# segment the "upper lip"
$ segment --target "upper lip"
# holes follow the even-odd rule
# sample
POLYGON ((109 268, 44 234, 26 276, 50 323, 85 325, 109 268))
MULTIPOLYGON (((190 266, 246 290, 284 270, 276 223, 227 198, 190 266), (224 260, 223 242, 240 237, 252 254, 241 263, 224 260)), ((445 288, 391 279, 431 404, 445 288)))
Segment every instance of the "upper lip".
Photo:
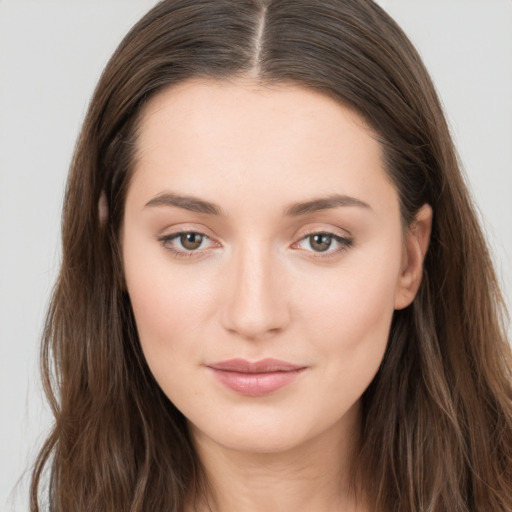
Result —
POLYGON ((298 370, 306 367, 304 366, 296 365, 288 362, 272 358, 268 358, 253 362, 243 359, 238 358, 217 362, 207 365, 208 367, 217 370, 246 373, 261 373, 282 372, 298 370))

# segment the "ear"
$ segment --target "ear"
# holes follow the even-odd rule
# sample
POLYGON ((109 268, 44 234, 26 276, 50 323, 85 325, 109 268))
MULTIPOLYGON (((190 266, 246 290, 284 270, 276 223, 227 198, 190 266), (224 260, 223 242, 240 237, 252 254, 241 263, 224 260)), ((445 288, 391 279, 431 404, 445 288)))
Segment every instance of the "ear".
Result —
POLYGON ((421 283, 423 271, 423 264, 429 246, 433 214, 432 209, 429 204, 424 204, 418 211, 413 221, 405 233, 404 247, 402 259, 402 268, 398 281, 395 296, 395 309, 402 309, 411 304, 415 297, 421 283))

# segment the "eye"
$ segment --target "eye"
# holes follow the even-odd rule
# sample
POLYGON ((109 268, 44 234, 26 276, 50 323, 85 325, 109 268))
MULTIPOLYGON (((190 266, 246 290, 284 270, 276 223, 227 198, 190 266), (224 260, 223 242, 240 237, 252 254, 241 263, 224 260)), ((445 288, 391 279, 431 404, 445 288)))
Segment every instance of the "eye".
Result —
POLYGON ((298 242, 294 246, 298 248, 317 253, 325 253, 329 254, 336 253, 345 249, 352 245, 352 240, 333 233, 325 232, 317 232, 315 233, 311 233, 304 237, 298 242))
POLYGON ((212 246, 218 245, 206 235, 202 233, 193 231, 184 231, 160 237, 159 240, 164 248, 177 256, 191 256, 202 252, 212 246))

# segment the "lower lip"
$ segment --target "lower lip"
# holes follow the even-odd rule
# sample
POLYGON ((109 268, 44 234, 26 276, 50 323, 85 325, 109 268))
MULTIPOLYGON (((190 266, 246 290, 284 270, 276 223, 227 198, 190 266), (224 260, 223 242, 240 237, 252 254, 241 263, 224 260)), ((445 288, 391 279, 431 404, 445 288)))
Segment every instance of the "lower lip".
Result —
POLYGON ((262 396, 267 395, 276 391, 295 381, 305 368, 295 370, 260 373, 246 373, 214 369, 212 368, 213 373, 218 380, 227 387, 240 394, 248 396, 262 396))

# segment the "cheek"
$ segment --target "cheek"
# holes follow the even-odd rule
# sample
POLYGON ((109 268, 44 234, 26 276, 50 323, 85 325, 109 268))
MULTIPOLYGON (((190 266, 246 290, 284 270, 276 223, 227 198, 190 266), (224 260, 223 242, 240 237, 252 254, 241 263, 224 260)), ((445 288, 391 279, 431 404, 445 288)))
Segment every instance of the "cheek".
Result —
POLYGON ((397 261, 391 259, 387 261, 380 259, 367 258, 354 264, 349 264, 325 275, 325 281, 322 286, 318 281, 305 284, 309 294, 303 296, 301 310, 315 321, 320 322, 328 329, 343 331, 359 328, 363 331, 370 330, 381 323, 382 319, 390 316, 394 309, 394 300, 398 278, 399 268, 397 261))
POLYGON ((154 267, 140 276, 131 276, 131 280, 127 279, 129 293, 141 340, 150 339, 157 343, 167 343, 172 333, 181 335, 183 330, 192 335, 205 316, 205 310, 212 301, 208 292, 209 288, 203 280, 200 286, 197 282, 185 280, 179 273, 158 272, 158 268, 154 267))
POLYGON ((186 273, 164 271, 156 265, 142 275, 132 275, 128 283, 128 287, 141 347, 148 366, 155 379, 169 399, 187 416, 194 413, 193 403, 197 401, 202 403, 205 390, 198 379, 196 373, 204 361, 204 355, 206 350, 204 326, 213 302, 208 293, 204 282, 200 285, 195 281, 186 279, 186 273))
POLYGON ((178 363, 182 358, 197 359, 197 350, 201 345, 201 329, 212 315, 216 299, 211 293, 216 289, 212 285, 212 276, 204 272, 200 272, 192 265, 183 265, 178 268, 162 253, 163 249, 157 244, 150 248, 135 240, 133 242, 127 237, 124 243, 124 261, 126 281, 142 349, 149 365, 158 381, 158 374, 170 369, 174 372, 184 367, 178 363), (201 279, 197 278, 199 272, 201 279))
POLYGON ((327 378, 344 385, 351 382, 364 388, 368 385, 381 363, 387 344, 391 322, 394 310, 394 300, 401 262, 401 243, 399 237, 396 244, 389 247, 387 252, 377 247, 373 250, 356 252, 345 260, 341 266, 325 275, 320 282, 312 280, 302 284, 309 292, 301 298, 299 316, 305 319, 302 326, 311 344, 315 344, 322 354, 327 378), (341 371, 344 375, 343 383, 338 376, 341 371))

